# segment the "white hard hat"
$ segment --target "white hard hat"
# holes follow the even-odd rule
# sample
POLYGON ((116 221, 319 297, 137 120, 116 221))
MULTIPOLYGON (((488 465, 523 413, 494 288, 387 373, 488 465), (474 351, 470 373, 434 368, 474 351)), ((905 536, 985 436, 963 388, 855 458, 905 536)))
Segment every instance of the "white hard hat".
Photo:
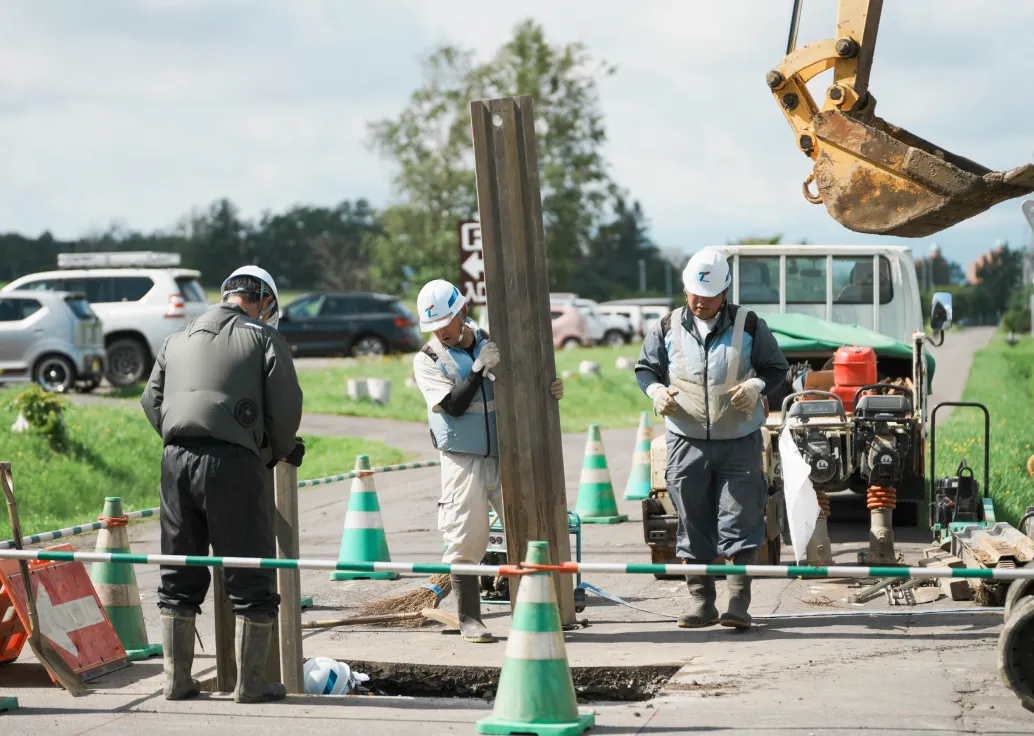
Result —
POLYGON ((279 299, 277 287, 272 277, 266 270, 254 265, 247 265, 237 269, 224 280, 221 289, 221 296, 224 300, 231 293, 241 293, 241 290, 227 291, 226 286, 232 279, 243 276, 251 277, 259 281, 262 286, 258 295, 260 306, 271 292, 273 300, 262 315, 270 326, 276 328, 279 320, 279 299))
POLYGON ((420 291, 417 300, 417 307, 420 318, 420 326, 423 331, 430 332, 440 329, 448 325, 466 304, 465 298, 455 286, 446 280, 438 279, 427 283, 420 291))
POLYGON ((692 294, 703 297, 713 297, 718 295, 730 286, 732 280, 729 265, 723 254, 716 250, 709 248, 704 248, 691 257, 683 273, 683 280, 685 288, 692 294))

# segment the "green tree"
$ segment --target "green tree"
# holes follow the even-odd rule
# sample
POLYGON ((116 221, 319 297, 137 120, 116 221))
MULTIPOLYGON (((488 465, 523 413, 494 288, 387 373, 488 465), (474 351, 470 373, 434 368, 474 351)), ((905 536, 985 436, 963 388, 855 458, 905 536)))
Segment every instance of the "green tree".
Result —
POLYGON ((372 145, 399 167, 394 182, 409 211, 395 211, 386 229, 399 243, 391 252, 395 263, 381 262, 378 267, 396 276, 407 266, 417 282, 434 277, 457 278, 459 267, 456 251, 458 221, 477 214, 469 104, 476 99, 531 95, 534 101, 545 235, 552 288, 568 287, 576 280, 578 264, 586 257, 596 231, 615 205, 615 191, 601 149, 606 136, 596 88, 599 76, 613 74, 615 68, 593 59, 582 44, 551 45, 541 27, 529 19, 516 26, 512 37, 487 62, 478 62, 471 52, 454 46, 443 46, 425 58, 425 81, 398 116, 370 124, 372 145))

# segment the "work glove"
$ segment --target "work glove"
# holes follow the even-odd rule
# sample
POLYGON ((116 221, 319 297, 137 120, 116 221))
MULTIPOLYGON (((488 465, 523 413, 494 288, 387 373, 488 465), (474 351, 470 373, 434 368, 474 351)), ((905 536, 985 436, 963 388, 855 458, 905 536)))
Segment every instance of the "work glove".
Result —
POLYGON ((295 440, 296 443, 293 449, 283 460, 297 467, 301 466, 305 450, 304 440, 300 437, 296 437, 295 440))
POLYGON ((674 398, 679 393, 678 389, 671 387, 666 387, 659 383, 654 383, 647 390, 647 394, 653 401, 655 414, 666 416, 670 416, 675 415, 678 405, 674 398))
POLYGON ((564 394, 564 385, 561 378, 556 378, 552 383, 550 387, 550 391, 553 397, 557 400, 561 400, 564 394))
POLYGON ((474 362, 473 367, 473 372, 480 373, 482 370, 489 371, 499 364, 501 359, 497 345, 493 342, 487 342, 481 348, 478 357, 474 362))
POLYGON ((730 390, 732 404, 735 409, 746 412, 750 412, 757 404, 765 384, 763 379, 755 377, 747 380, 730 390))

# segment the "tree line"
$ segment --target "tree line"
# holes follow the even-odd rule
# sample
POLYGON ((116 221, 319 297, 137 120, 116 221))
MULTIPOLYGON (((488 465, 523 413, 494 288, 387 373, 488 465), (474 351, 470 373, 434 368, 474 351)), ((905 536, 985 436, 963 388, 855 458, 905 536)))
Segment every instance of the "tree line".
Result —
MULTIPOLYGON (((282 289, 370 290, 412 297, 425 281, 435 278, 459 279, 458 224, 478 216, 469 107, 470 100, 516 95, 533 96, 545 237, 551 289, 603 300, 636 295, 664 295, 669 279, 676 296, 681 290, 682 255, 666 256, 647 235, 647 220, 642 205, 611 176, 603 151, 607 136, 598 96, 598 80, 617 72, 614 66, 592 57, 582 44, 551 44, 542 27, 529 20, 516 25, 511 38, 483 61, 471 51, 450 44, 437 48, 423 60, 423 81, 396 116, 368 123, 368 142, 394 170, 393 186, 399 203, 378 210, 362 197, 329 206, 305 205, 247 220, 226 197, 185 215, 169 230, 145 233, 119 225, 63 243, 46 233, 34 238, 12 233, 0 235, 0 281, 55 267, 59 252, 152 250, 179 252, 184 266, 200 270, 206 287, 218 286, 227 273, 247 262, 269 269, 282 289), (648 293, 640 292, 641 263, 648 293)), ((956 315, 985 323, 1023 308, 1021 252, 1006 247, 981 267, 982 285, 966 285, 962 268, 938 255, 924 262, 920 285, 953 291, 956 315)), ((781 242, 777 236, 739 240, 741 244, 781 242)), ((924 309, 928 314, 930 290, 924 288, 924 309)))

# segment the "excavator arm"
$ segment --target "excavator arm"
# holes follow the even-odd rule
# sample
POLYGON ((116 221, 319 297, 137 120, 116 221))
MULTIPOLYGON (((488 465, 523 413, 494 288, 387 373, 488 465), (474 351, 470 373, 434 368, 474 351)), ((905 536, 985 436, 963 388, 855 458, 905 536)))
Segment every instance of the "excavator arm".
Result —
POLYGON ((813 171, 803 183, 803 194, 811 203, 824 204, 829 214, 850 231, 904 237, 924 237, 966 220, 1001 202, 1034 192, 1034 165, 1028 164, 1006 172, 996 172, 941 148, 875 116, 876 101, 868 87, 883 0, 839 0, 836 37, 795 48, 802 0, 794 0, 787 51, 781 63, 767 74, 767 83, 795 135, 799 149, 813 161, 813 171), (805 85, 817 75, 832 68, 833 78, 820 107, 805 85), (818 191, 813 194, 808 187, 814 182, 818 191))

